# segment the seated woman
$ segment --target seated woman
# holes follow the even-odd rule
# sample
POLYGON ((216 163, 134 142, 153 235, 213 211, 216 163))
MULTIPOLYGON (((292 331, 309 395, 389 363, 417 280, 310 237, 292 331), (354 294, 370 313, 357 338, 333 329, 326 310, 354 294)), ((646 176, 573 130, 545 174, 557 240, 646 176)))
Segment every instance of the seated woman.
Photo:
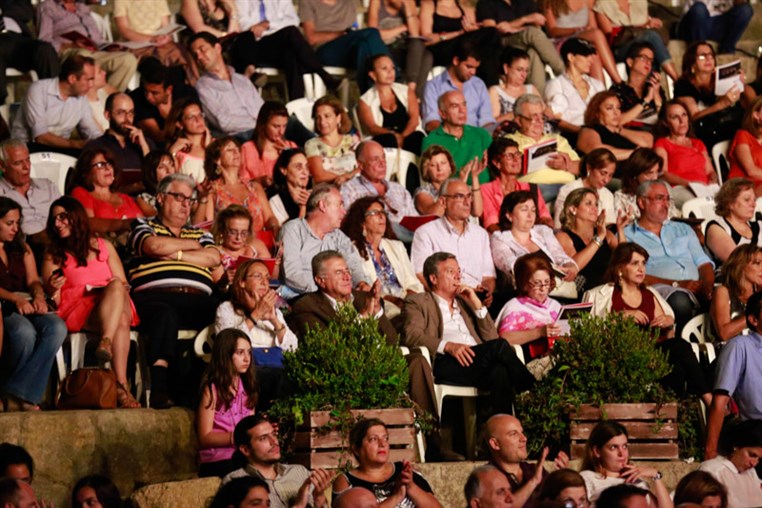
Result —
POLYGON ((39 278, 33 252, 24 241, 21 231, 22 211, 21 206, 10 198, 0 196, 0 303, 3 317, 2 322, 4 341, 0 340, 3 347, 0 362, 3 372, 0 397, 0 410, 13 411, 25 411, 38 410, 43 397, 55 356, 66 338, 67 333, 65 323, 48 308, 45 292, 39 278))
POLYGON ((599 211, 605 213, 605 224, 612 224, 618 221, 614 206, 614 197, 610 190, 606 187, 610 182, 616 170, 616 159, 612 152, 605 148, 598 148, 587 154, 580 162, 580 178, 562 186, 555 200, 554 225, 557 229, 562 227, 561 218, 564 211, 564 204, 568 195, 576 189, 585 188, 593 190, 597 195, 599 206, 599 211))
POLYGON ((354 150, 360 140, 357 136, 348 134, 352 126, 348 114, 339 100, 330 96, 326 96, 317 100, 313 106, 312 115, 318 136, 309 140, 305 145, 305 152, 307 156, 310 173, 314 183, 330 182, 340 185, 357 174, 354 150))
POLYGON ((236 448, 233 444, 233 433, 237 424, 244 418, 254 413, 258 395, 258 385, 251 355, 251 345, 246 333, 234 328, 226 328, 216 333, 210 359, 201 383, 201 398, 197 411, 197 428, 200 464, 199 477, 225 476, 237 468, 237 464, 232 460, 236 448))
POLYGON ((713 257, 721 264, 740 245, 749 244, 762 246, 762 236, 759 232, 762 228, 762 221, 755 220, 755 212, 756 202, 753 182, 744 178, 732 178, 724 183, 715 196, 715 212, 718 217, 708 223, 705 230, 706 245, 713 257))
POLYGON ((484 212, 482 218, 483 227, 490 233, 500 230, 499 221, 500 209, 506 195, 519 190, 529 191, 533 193, 538 207, 538 223, 548 226, 553 228, 553 221, 542 194, 536 185, 518 181, 522 167, 521 163, 522 155, 515 140, 497 136, 493 141, 488 150, 487 157, 492 181, 480 187, 484 212))
POLYGON ((74 168, 73 188, 70 194, 82 204, 89 219, 90 226, 93 232, 100 235, 112 234, 116 236, 130 231, 132 220, 145 216, 133 198, 126 194, 115 192, 118 185, 118 173, 112 154, 102 149, 95 148, 86 150, 81 154, 74 168))
POLYGON ((762 196, 762 96, 753 103, 750 109, 746 111, 741 125, 741 129, 736 132, 729 151, 730 170, 728 176, 730 178, 741 177, 751 179, 754 183, 756 196, 762 196))
POLYGON ((687 505, 691 503, 703 507, 728 508, 728 495, 726 487, 716 479, 708 472, 697 470, 687 474, 679 481, 675 489, 674 496, 674 502, 675 506, 687 505))
POLYGON ((582 188, 571 192, 565 200, 561 217, 562 230, 555 233, 556 237, 566 253, 572 258, 579 268, 576 283, 578 288, 583 291, 600 285, 603 281, 603 276, 610 262, 612 253, 618 244, 625 241, 624 228, 627 220, 626 216, 619 214, 616 222, 617 232, 616 236, 607 229, 605 211, 601 211, 595 190, 582 188))
MULTIPOLYGON (((423 215, 436 215, 441 217, 444 213, 444 204, 439 198, 439 191, 443 183, 451 177, 456 167, 453 157, 448 150, 439 145, 432 145, 424 151, 421 157, 422 178, 422 185, 416 189, 413 195, 416 210, 423 215)), ((470 185, 473 197, 471 201, 471 216, 476 217, 482 216, 482 197, 480 191, 480 178, 472 178, 470 185)), ((459 179, 467 182, 469 175, 478 176, 484 169, 483 163, 475 159, 466 164, 459 173, 459 179)))
POLYGON ((622 79, 617 70, 615 60, 605 35, 598 27, 596 17, 593 11, 594 0, 546 0, 541 3, 542 11, 546 19, 546 30, 553 39, 557 48, 562 46, 565 41, 572 37, 582 39, 591 43, 595 48, 597 55, 593 60, 590 76, 604 83, 604 68, 615 84, 620 83, 622 79))
POLYGON ((333 498, 354 487, 360 487, 373 492, 380 506, 413 506, 423 508, 440 508, 441 504, 437 500, 429 484, 421 474, 413 470, 412 464, 408 461, 390 462, 389 434, 385 422, 376 418, 360 419, 350 431, 349 442, 353 454, 358 463, 358 467, 340 475, 333 481, 333 498))
POLYGON ((96 61, 94 68, 95 80, 94 78, 93 86, 87 94, 87 98, 93 114, 95 121, 101 128, 104 132, 110 128, 110 125, 104 114, 106 101, 109 96, 119 90, 107 82, 106 77, 106 73, 96 61))
POLYGON ((585 112, 584 125, 580 131, 577 143, 577 148, 586 154, 597 148, 605 148, 611 151, 619 162, 628 159, 636 148, 640 147, 651 148, 653 144, 653 136, 649 133, 623 127, 620 101, 613 91, 605 91, 597 94, 591 100, 585 112))
POLYGON ((165 123, 164 138, 169 151, 174 159, 174 165, 180 173, 192 176, 198 185, 205 180, 204 161, 206 148, 213 140, 205 119, 200 102, 194 98, 186 98, 174 103, 165 123))
POLYGON ((529 69, 529 54, 524 50, 507 45, 503 50, 501 56, 502 73, 498 84, 489 87, 489 92, 493 115, 499 125, 504 122, 510 122, 514 120, 514 104, 517 98, 526 93, 539 96, 540 94, 534 86, 526 83, 529 69))
POLYGON ((528 360, 537 358, 549 350, 546 338, 559 336, 563 330, 557 321, 562 309, 562 304, 548 295, 555 289, 555 278, 553 268, 546 255, 541 251, 521 256, 516 261, 514 267, 514 279, 517 295, 506 303, 501 310, 496 320, 499 336, 513 345, 521 345, 524 351, 524 357, 528 360))
POLYGON ((207 183, 199 190, 200 203, 193 222, 212 221, 218 212, 232 204, 237 204, 242 206, 250 212, 252 218, 251 225, 251 233, 255 234, 264 229, 271 230, 276 238, 280 225, 273 214, 263 188, 260 184, 253 180, 243 180, 241 176, 241 157, 240 144, 234 137, 224 137, 214 141, 207 147, 204 165, 207 183))
POLYGON ((740 127, 743 114, 739 99, 745 90, 734 87, 724 95, 718 97, 715 93, 716 56, 713 47, 706 42, 699 41, 693 43, 687 47, 682 59, 682 75, 675 82, 673 96, 685 104, 693 122, 694 131, 709 151, 718 142, 728 138, 729 133, 734 132, 740 127))
MULTIPOLYGON (((226 275, 213 276, 225 288, 232 282, 240 258, 271 258, 271 254, 266 245, 260 240, 251 235, 251 215, 247 209, 240 205, 232 204, 217 213, 212 230, 217 248, 220 252, 221 265, 215 270, 224 270, 226 275)), ((272 277, 277 279, 277 271, 272 277)))
POLYGON ((699 467, 700 471, 708 472, 728 490, 728 506, 743 508, 762 506, 762 490, 760 486, 761 481, 757 474, 755 467, 762 453, 762 420, 747 420, 733 425, 725 424, 720 442, 720 455, 712 459, 702 462, 699 467))
POLYGON ((751 295, 762 289, 762 248, 754 244, 747 244, 736 247, 723 264, 721 271, 721 284, 715 287, 710 306, 710 312, 714 333, 723 342, 728 341, 744 332, 747 327, 745 312, 746 303, 751 295))
POLYGON ((586 485, 584 479, 578 472, 571 469, 559 469, 547 475, 542 481, 537 499, 539 503, 547 502, 558 503, 563 507, 572 506, 579 508, 587 508, 589 502, 587 496, 586 485))
POLYGON ((420 155, 424 134, 422 128, 418 101, 413 89, 396 82, 396 74, 394 62, 389 56, 381 54, 371 57, 369 75, 374 85, 360 97, 357 107, 357 114, 363 131, 384 147, 402 149, 420 155))
POLYGON ((646 273, 645 265, 649 257, 648 252, 639 245, 631 242, 622 242, 614 251, 604 279, 606 283, 587 292, 583 297, 584 301, 593 303, 591 314, 598 316, 604 316, 612 312, 618 312, 630 317, 640 326, 649 330, 658 329, 660 334, 657 340, 657 348, 665 352, 673 371, 660 381, 680 398, 685 398, 686 393, 701 397, 708 407, 711 403, 710 384, 707 380, 688 342, 679 337, 675 338, 674 326, 675 318, 672 308, 654 289, 644 285, 646 273))
MULTIPOLYGON (((278 305, 278 296, 269 286, 269 280, 271 276, 265 263, 259 260, 246 260, 238 266, 231 285, 230 300, 221 303, 217 309, 214 325, 215 333, 228 328, 234 328, 246 334, 253 348, 279 348, 293 352, 298 346, 298 340, 295 334, 290 330, 278 305)), ((264 410, 280 393, 282 365, 276 361, 257 367, 257 374, 260 390, 260 409, 264 410)))
POLYGON ((351 0, 300 0, 298 11, 304 36, 308 43, 315 48, 318 59, 326 66, 338 66, 356 69, 358 85, 362 94, 371 86, 368 79, 368 61, 371 56, 379 54, 391 55, 376 28, 357 29, 357 9, 355 3, 351 0))
POLYGON ((579 269, 571 257, 567 255, 555 237, 551 228, 543 225, 536 224, 537 209, 533 194, 529 191, 516 191, 505 196, 500 212, 500 223, 501 231, 492 233, 490 240, 492 254, 496 267, 511 278, 516 259, 526 254, 542 251, 559 270, 565 272, 564 281, 574 281, 579 269))
POLYGON ((144 158, 142 170, 142 179, 144 191, 139 194, 135 200, 138 206, 145 217, 152 217, 157 214, 156 197, 156 189, 159 183, 166 175, 177 173, 173 156, 167 151, 158 149, 151 152, 144 158))
POLYGON ((620 100, 622 112, 622 124, 635 129, 649 130, 652 125, 656 123, 658 114, 661 110, 666 97, 660 83, 660 73, 653 70, 654 56, 654 50, 650 43, 643 41, 633 43, 629 48, 625 60, 627 71, 626 81, 615 84, 610 88, 620 100))
MULTIPOLYGON (((628 222, 638 219, 641 215, 637 204, 636 192, 639 185, 647 181, 653 181, 659 179, 663 166, 663 159, 653 150, 649 148, 638 148, 633 151, 631 156, 621 163, 622 187, 614 193, 614 208, 628 217, 628 222)), ((669 214, 671 218, 682 216, 672 201, 670 205, 669 214)))
POLYGON ((285 139, 285 135, 289 114, 286 108, 282 103, 275 101, 267 101, 262 106, 258 114, 252 139, 244 143, 241 148, 242 165, 240 177, 244 180, 255 180, 267 189, 273 181, 273 171, 276 160, 284 150, 298 148, 294 142, 285 139))
POLYGON ((44 259, 42 269, 46 290, 58 307, 57 313, 65 322, 69 332, 92 331, 101 337, 95 353, 101 362, 110 361, 117 381, 117 406, 124 408, 139 408, 140 404, 134 398, 128 389, 127 368, 130 346, 130 327, 138 325, 138 316, 130 297, 124 268, 113 246, 108 242, 94 235, 84 208, 75 198, 64 196, 52 203, 46 229, 50 244, 49 250, 44 259))
POLYGON ((388 217, 383 199, 377 196, 359 198, 351 206, 343 222, 342 230, 352 242, 363 260, 363 269, 371 284, 378 279, 381 283, 381 290, 386 316, 392 318, 400 314, 404 298, 409 294, 423 292, 424 288, 419 279, 417 278, 408 254, 403 243, 396 239, 388 217))
POLYGON ((121 495, 118 488, 112 480, 105 476, 95 474, 86 476, 78 480, 72 490, 71 503, 71 508, 88 508, 99 506, 102 508, 122 508, 122 502, 121 495))
POLYGON ((627 430, 620 424, 614 421, 601 421, 593 428, 586 444, 580 472, 585 481, 588 497, 591 503, 595 503, 602 491, 609 487, 626 483, 639 487, 651 492, 657 500, 657 508, 665 508, 673 506, 668 490, 662 481, 661 476, 655 468, 630 463, 629 459, 628 436, 627 430))
POLYGON ((596 54, 595 46, 586 40, 577 38, 570 38, 561 47, 560 52, 566 68, 565 73, 549 81, 545 89, 545 100, 559 122, 559 129, 563 132, 577 134, 582 126, 587 107, 594 96, 605 90, 604 83, 590 76, 593 58, 596 54))
POLYGON ((662 178, 672 186, 671 193, 676 205, 680 210, 685 202, 695 197, 694 193, 690 188, 691 182, 706 185, 717 183, 718 177, 706 148, 701 140, 693 136, 690 113, 682 101, 674 100, 667 103, 660 113, 656 133, 657 140, 654 144, 654 149, 664 162, 662 178))
POLYGON ((310 173, 308 168, 307 159, 303 150, 298 149, 287 149, 282 152, 275 163, 273 171, 273 186, 268 190, 272 193, 269 202, 273 213, 280 225, 291 219, 304 217, 306 212, 306 205, 310 192, 310 173))

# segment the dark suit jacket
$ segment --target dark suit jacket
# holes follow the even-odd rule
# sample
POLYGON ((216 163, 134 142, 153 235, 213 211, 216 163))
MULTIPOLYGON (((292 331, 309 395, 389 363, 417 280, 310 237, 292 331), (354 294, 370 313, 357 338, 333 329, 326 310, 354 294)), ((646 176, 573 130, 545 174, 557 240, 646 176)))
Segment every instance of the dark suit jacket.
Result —
MULTIPOLYGON (((336 317, 336 313, 332 306, 330 300, 319 289, 318 291, 306 294, 297 300, 293 307, 289 317, 289 326, 301 341, 304 337, 308 326, 313 327, 320 325, 326 326, 336 317)), ((387 317, 383 315, 378 321, 378 329, 386 338, 388 344, 395 345, 399 344, 398 334, 387 317)), ((353 291, 354 298, 353 303, 358 312, 365 306, 368 296, 367 292, 353 291)))
MULTIPOLYGON (((429 351, 432 359, 434 359, 443 335, 443 321, 441 312, 433 294, 428 292, 409 295, 405 300, 402 312, 403 327, 402 340, 402 345, 410 347, 425 346, 429 351)), ((489 340, 495 339, 498 335, 492 318, 487 314, 484 319, 478 319, 475 313, 468 303, 460 297, 456 297, 458 305, 468 330, 477 343, 482 343, 489 340)))
POLYGON ((28 0, 0 0, 0 10, 1 8, 4 16, 12 18, 19 24, 24 35, 30 37, 34 37, 34 35, 30 29, 29 23, 34 21, 35 17, 35 10, 30 1, 28 0))

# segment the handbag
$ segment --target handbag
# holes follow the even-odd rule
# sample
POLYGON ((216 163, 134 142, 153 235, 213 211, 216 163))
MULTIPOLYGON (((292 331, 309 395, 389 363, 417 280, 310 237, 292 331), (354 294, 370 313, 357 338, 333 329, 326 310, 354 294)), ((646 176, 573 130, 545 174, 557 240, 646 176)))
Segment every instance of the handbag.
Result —
POLYGON ((252 353, 255 365, 259 367, 282 368, 283 366, 283 350, 279 347, 252 347, 252 353))
POLYGON ((549 296, 555 298, 560 298, 576 300, 578 299, 578 294, 577 285, 575 281, 565 281, 559 277, 555 277, 555 283, 556 281, 555 289, 551 292, 550 292, 549 296))
POLYGON ((74 371, 66 377, 59 388, 56 405, 58 409, 115 409, 117 404, 117 383, 115 375, 111 370, 96 368, 82 368, 74 371))

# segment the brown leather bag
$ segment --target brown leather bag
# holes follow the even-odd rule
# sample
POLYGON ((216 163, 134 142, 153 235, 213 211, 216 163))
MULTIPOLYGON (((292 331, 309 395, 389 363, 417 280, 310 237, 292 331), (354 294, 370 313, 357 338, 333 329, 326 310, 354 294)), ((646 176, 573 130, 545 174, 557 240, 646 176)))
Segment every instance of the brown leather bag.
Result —
POLYGON ((82 368, 74 371, 66 377, 59 388, 57 403, 57 409, 115 409, 117 404, 117 383, 114 373, 110 370, 98 368, 82 368))

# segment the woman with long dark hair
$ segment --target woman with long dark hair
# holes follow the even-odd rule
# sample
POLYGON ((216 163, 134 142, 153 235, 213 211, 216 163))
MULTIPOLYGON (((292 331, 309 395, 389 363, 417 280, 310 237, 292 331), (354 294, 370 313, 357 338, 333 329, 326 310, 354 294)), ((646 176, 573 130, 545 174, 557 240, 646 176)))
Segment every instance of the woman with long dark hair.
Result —
POLYGON ((306 204, 310 194, 311 182, 310 173, 306 156, 302 149, 295 148, 282 151, 275 164, 273 171, 273 186, 268 189, 269 201, 272 212, 281 225, 291 219, 304 217, 306 213, 306 204))
POLYGON ((120 493, 118 488, 110 478, 100 475, 90 475, 84 477, 77 481, 72 491, 71 504, 72 508, 121 508, 123 504, 120 493))
POLYGON ((266 188, 273 183, 273 172, 276 161, 284 150, 298 148, 294 142, 285 139, 285 135, 289 114, 285 106, 279 101, 267 101, 262 106, 258 114, 252 139, 244 143, 241 148, 242 165, 241 170, 241 177, 245 179, 254 179, 266 188))

